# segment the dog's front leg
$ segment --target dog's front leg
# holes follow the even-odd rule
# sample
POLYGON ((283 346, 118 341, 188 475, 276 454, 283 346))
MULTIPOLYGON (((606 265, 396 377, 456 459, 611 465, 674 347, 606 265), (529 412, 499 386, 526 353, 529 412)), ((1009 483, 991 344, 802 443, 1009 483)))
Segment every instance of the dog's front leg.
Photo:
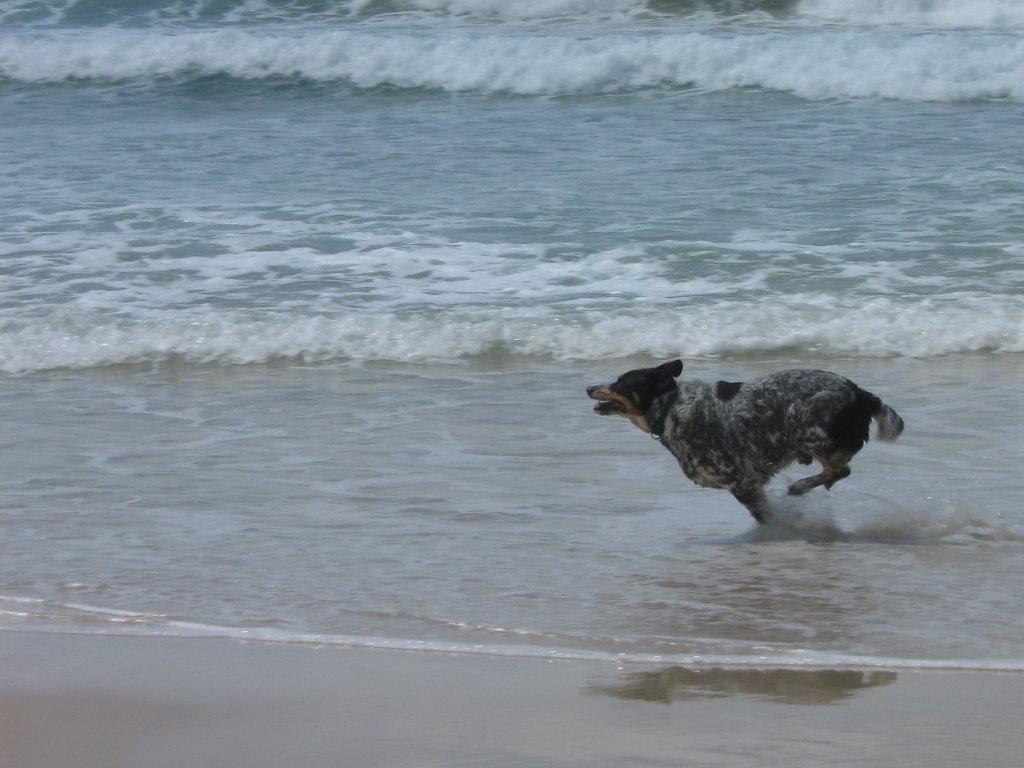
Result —
POLYGON ((752 490, 748 489, 741 491, 732 491, 734 496, 751 514, 757 522, 762 525, 766 525, 769 517, 769 511, 766 497, 762 488, 757 488, 752 490))

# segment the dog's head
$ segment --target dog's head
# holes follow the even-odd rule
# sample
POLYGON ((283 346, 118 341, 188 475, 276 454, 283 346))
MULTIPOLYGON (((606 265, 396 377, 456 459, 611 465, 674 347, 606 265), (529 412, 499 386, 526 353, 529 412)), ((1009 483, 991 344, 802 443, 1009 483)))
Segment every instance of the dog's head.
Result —
POLYGON ((613 383, 606 385, 596 385, 587 388, 587 393, 590 398, 598 401, 593 410, 600 415, 618 415, 628 417, 632 423, 644 431, 651 431, 645 415, 656 398, 674 390, 677 385, 675 379, 682 373, 683 365, 679 359, 653 368, 632 370, 623 374, 613 383))

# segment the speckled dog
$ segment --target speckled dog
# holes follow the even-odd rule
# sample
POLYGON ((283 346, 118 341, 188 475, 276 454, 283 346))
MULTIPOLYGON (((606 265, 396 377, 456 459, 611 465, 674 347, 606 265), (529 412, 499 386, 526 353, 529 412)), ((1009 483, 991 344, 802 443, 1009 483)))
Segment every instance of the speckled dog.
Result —
POLYGON ((878 438, 887 441, 895 440, 903 430, 903 421, 891 407, 844 377, 825 371, 796 369, 779 372, 744 383, 720 381, 716 383, 692 380, 676 383, 684 365, 678 360, 652 368, 628 371, 611 384, 588 387, 587 395, 598 402, 593 409, 600 415, 625 415, 634 425, 658 439, 675 456, 687 477, 703 487, 727 489, 763 525, 769 513, 763 488, 775 474, 795 461, 808 465, 815 459, 822 464, 822 472, 795 482, 789 488, 790 494, 802 494, 822 484, 828 489, 851 473, 848 464, 868 439, 871 418, 878 422, 878 438))

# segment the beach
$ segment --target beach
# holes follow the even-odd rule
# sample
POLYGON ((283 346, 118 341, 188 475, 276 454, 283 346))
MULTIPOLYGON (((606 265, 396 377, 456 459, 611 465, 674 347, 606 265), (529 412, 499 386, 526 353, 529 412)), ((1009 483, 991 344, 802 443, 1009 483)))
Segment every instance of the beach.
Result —
POLYGON ((1002 673, 845 671, 720 669, 673 677, 673 669, 446 654, 322 648, 204 640, 66 636, 3 632, 0 636, 0 734, 5 768, 167 768, 184 765, 262 768, 285 765, 409 767, 516 766, 870 766, 956 768, 970 764, 1009 768, 1018 765, 1024 741, 1019 724, 1024 675, 1002 673))
MULTIPOLYGON (((1024 623, 1024 226, 1024 8, 1018 0, 519 0, 10 0, 0 13, 0 541, 0 768, 598 766, 1019 766, 1024 623), (718 393, 782 369, 831 370, 884 401, 907 425, 897 442, 879 440, 876 426, 843 480, 795 498, 786 489, 819 469, 746 458, 778 472, 766 488, 770 524, 760 527, 730 494, 690 483, 675 456, 624 419, 596 414, 586 391, 629 370, 674 361, 718 393)), ((738 420, 707 425, 726 436, 738 420)))

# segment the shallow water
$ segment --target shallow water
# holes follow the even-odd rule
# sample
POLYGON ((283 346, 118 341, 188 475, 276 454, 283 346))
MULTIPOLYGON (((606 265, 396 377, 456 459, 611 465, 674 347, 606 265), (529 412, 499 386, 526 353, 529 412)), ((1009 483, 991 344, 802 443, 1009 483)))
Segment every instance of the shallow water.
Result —
MULTIPOLYGON (((869 443, 836 489, 791 500, 784 483, 807 469, 792 467, 770 489, 778 522, 757 530, 744 509, 723 492, 698 489, 681 475, 667 451, 622 420, 595 416, 582 388, 603 372, 595 366, 466 367, 368 366, 115 369, 12 379, 4 395, 4 435, 32 435, 30 445, 9 440, 5 447, 4 623, 69 631, 221 634, 290 641, 644 660, 1018 667, 1024 545, 1023 484, 1013 470, 1021 455, 1013 418, 1020 408, 1019 365, 1006 358, 981 357, 940 362, 848 361, 841 369, 900 409, 909 427, 897 444, 869 443)), ((708 377, 743 378, 767 365, 701 361, 689 365, 708 377)))

